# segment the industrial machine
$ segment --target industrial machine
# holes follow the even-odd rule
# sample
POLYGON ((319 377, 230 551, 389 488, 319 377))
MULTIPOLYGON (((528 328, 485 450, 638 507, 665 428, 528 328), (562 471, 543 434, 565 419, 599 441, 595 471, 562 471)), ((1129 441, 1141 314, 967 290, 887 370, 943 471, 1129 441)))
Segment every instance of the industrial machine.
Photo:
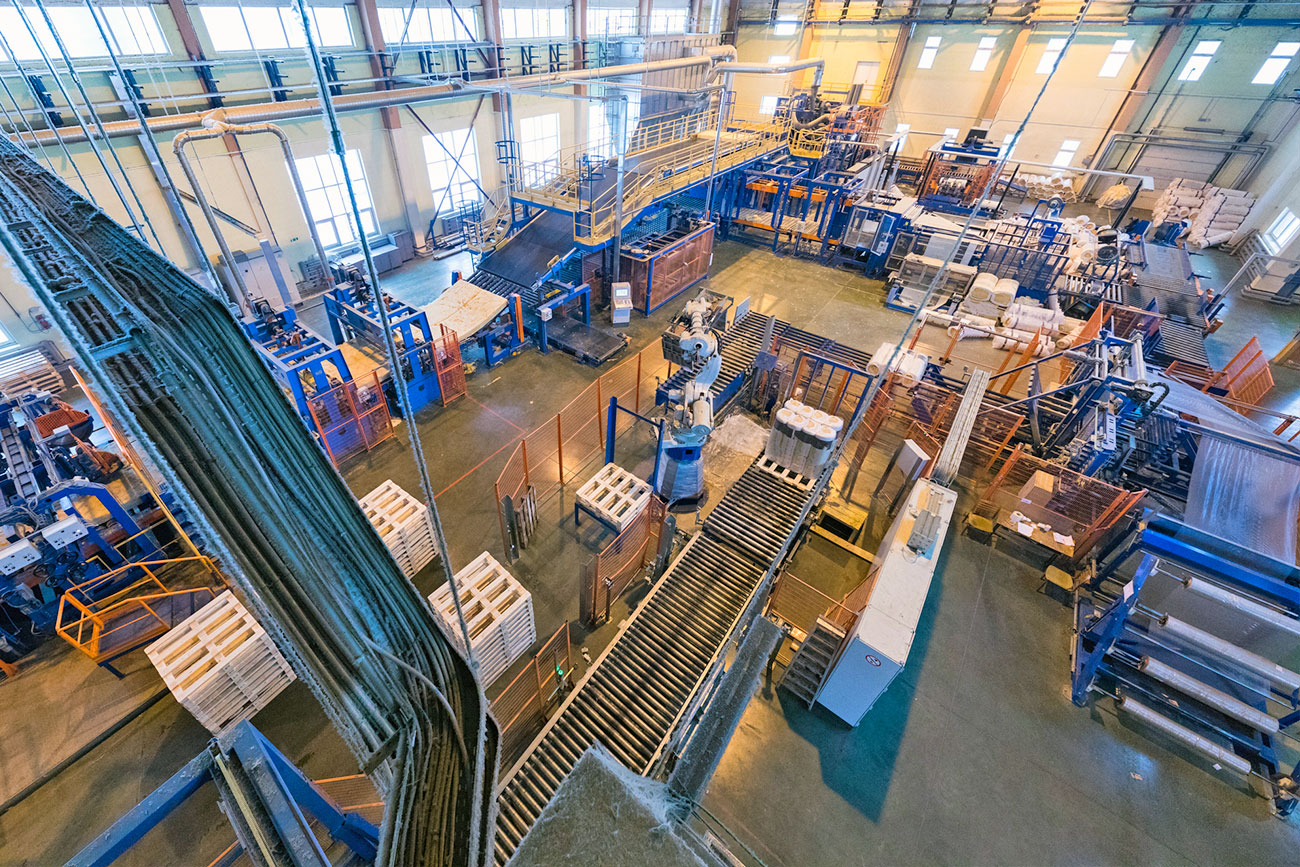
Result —
MULTIPOLYGON (((106 486, 123 466, 119 456, 87 444, 94 419, 46 392, 32 392, 16 396, 0 396, 0 444, 3 466, 0 483, 5 505, 0 510, 0 659, 15 663, 53 633, 59 598, 66 591, 129 563, 154 557, 175 535, 157 503, 147 493, 125 503, 106 486)), ((122 580, 97 583, 88 592, 91 601, 111 594, 136 576, 124 575, 122 580)))
POLYGON ((697 501, 704 495, 703 448, 713 428, 713 395, 711 389, 721 369, 722 359, 719 349, 719 334, 725 325, 725 318, 732 299, 706 290, 686 304, 684 310, 662 337, 665 358, 691 371, 691 378, 668 394, 671 425, 663 441, 654 484, 657 493, 670 504, 697 501))
POLYGON ((1001 207, 1000 201, 995 203, 985 199, 986 193, 991 192, 1000 159, 1000 148, 986 141, 987 129, 973 126, 961 144, 945 139, 928 150, 918 186, 918 203, 929 209, 957 214, 969 214, 974 212, 982 216, 996 216, 1001 207))
POLYGON ((1300 674, 1287 665, 1300 645, 1300 569, 1149 509, 1133 529, 1098 560, 1095 575, 1077 599, 1075 614, 1075 641, 1071 656, 1073 702, 1081 706, 1111 698, 1116 709, 1144 728, 1185 747, 1218 770, 1245 777, 1256 791, 1270 799, 1275 813, 1284 816, 1294 811, 1299 793, 1296 781, 1300 751, 1295 726, 1300 720, 1300 674))

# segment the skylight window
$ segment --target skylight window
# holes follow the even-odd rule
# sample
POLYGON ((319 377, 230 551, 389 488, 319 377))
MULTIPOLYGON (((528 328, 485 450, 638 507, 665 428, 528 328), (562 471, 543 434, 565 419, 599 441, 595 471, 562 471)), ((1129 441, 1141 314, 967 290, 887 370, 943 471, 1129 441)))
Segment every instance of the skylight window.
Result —
POLYGON ((1178 76, 1179 81, 1198 81, 1208 66, 1212 58, 1220 46, 1222 41, 1199 41, 1178 76))
POLYGON ((970 71, 983 71, 986 69, 996 45, 996 37, 984 37, 980 39, 970 67, 970 71))
POLYGON ((1133 39, 1122 39, 1116 41, 1098 73, 1099 77, 1108 78, 1114 78, 1118 76, 1135 43, 1133 39))
POLYGON ((780 36, 787 36, 792 35, 797 31, 798 19, 793 16, 778 16, 773 25, 773 35, 780 36))
POLYGON ((1300 42, 1279 42, 1275 47, 1252 80, 1252 84, 1274 85, 1286 71, 1291 60, 1300 48, 1300 42))
POLYGON ((1050 38, 1035 70, 1036 74, 1050 74, 1054 68, 1067 43, 1067 38, 1050 38))
POLYGON ((1063 141, 1060 149, 1051 164, 1057 167, 1068 167, 1071 163, 1076 155, 1081 143, 1080 141, 1067 139, 1063 141))
POLYGON ((917 68, 922 69, 929 69, 933 67, 941 41, 941 37, 937 36, 931 36, 926 38, 924 46, 917 64, 917 68))

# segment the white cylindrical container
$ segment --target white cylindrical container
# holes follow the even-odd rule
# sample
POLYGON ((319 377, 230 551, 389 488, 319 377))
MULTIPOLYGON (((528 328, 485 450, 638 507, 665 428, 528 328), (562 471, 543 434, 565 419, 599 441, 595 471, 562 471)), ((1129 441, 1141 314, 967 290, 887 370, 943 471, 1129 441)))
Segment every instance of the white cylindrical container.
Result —
POLYGON ((812 432, 815 439, 810 448, 809 456, 805 463, 806 469, 804 474, 810 476, 816 476, 829 460, 835 443, 836 435, 829 424, 820 424, 812 432))
POLYGON ((806 468, 811 449, 816 440, 815 431, 815 426, 810 425, 797 428, 793 437, 794 447, 792 456, 787 468, 801 474, 808 474, 806 468))

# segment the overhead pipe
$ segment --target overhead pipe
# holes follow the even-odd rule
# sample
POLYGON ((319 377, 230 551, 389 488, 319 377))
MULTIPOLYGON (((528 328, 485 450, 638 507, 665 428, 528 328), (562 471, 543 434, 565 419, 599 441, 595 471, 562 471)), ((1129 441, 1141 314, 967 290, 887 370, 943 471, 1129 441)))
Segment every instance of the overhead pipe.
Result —
POLYGON ((202 128, 179 133, 173 140, 173 150, 192 187, 195 198, 229 266, 239 297, 231 297, 247 314, 251 310, 252 298, 234 262, 221 229, 202 189, 197 181, 184 147, 190 142, 221 137, 225 135, 245 135, 268 133, 277 137, 284 155, 288 170, 313 243, 327 281, 331 279, 329 261, 311 213, 288 136, 282 129, 270 123, 256 123, 236 124, 227 121, 228 109, 220 108, 204 114, 202 128))
MULTIPOLYGON (((642 74, 674 69, 713 65, 721 58, 736 56, 734 46, 714 46, 697 56, 551 73, 543 73, 506 79, 515 87, 538 87, 560 85, 568 82, 642 74)), ((363 111, 466 96, 477 92, 458 81, 441 84, 392 90, 345 94, 332 98, 335 112, 363 111)), ((225 122, 240 124, 262 123, 317 117, 323 110, 321 100, 317 97, 223 108, 225 122)), ((58 143, 60 138, 67 144, 88 142, 93 135, 74 126, 12 135, 15 140, 31 145, 58 143)), ((201 126, 209 110, 143 118, 149 131, 155 133, 184 131, 201 126)), ((141 119, 132 118, 104 123, 102 133, 97 131, 93 136, 120 137, 142 135, 141 119)))
POLYGON ((707 83, 711 83, 720 75, 728 75, 728 81, 733 74, 786 74, 812 68, 816 70, 812 86, 815 90, 821 83, 825 62, 823 58, 809 58, 804 60, 784 63, 743 63, 732 61, 721 62, 715 65, 708 76, 707 83))

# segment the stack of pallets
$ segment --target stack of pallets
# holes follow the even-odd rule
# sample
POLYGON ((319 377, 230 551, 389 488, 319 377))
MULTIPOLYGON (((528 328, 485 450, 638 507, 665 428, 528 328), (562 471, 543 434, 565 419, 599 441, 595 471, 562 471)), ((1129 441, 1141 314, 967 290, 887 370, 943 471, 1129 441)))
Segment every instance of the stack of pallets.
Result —
POLYGON ((577 490, 576 496, 579 503, 593 515, 620 533, 630 525, 648 505, 652 487, 644 480, 614 463, 608 463, 577 490))
POLYGON ((45 355, 36 349, 14 355, 0 360, 0 391, 9 394, 19 394, 31 391, 48 391, 55 394, 62 392, 65 386, 62 378, 45 355))
MULTIPOLYGON (((529 650, 537 638, 530 593, 488 553, 484 553, 456 573, 456 581, 472 647, 479 666, 479 678, 484 685, 490 684, 518 658, 529 650)), ((448 635, 463 649, 463 640, 450 585, 445 584, 430 596, 429 600, 445 627, 448 635)))
POLYGON ((228 589, 146 648, 146 653, 177 701, 214 735, 220 735, 265 706, 295 679, 295 675, 266 632, 228 589))
POLYGON ((437 555, 434 543, 432 518, 427 507, 392 481, 387 480, 359 501, 363 511, 384 542, 405 575, 410 578, 422 570, 437 555))

